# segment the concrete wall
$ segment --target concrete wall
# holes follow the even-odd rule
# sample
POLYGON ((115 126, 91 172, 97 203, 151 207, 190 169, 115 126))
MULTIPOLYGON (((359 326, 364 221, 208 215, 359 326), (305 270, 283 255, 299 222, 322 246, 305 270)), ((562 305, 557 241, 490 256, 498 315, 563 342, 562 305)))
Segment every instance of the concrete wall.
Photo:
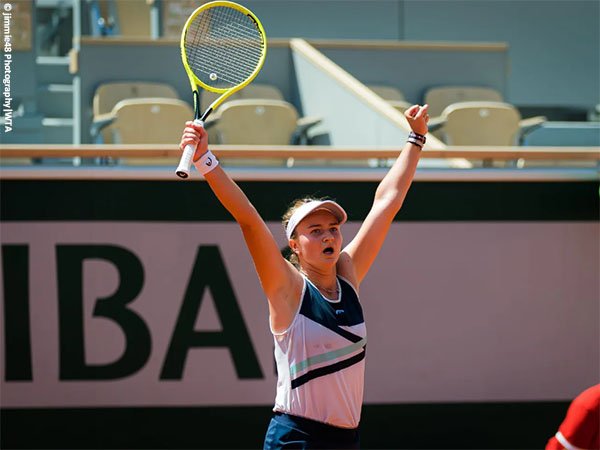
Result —
MULTIPOLYGON (((293 37, 351 39, 377 39, 417 41, 467 41, 507 42, 510 49, 509 55, 512 69, 508 79, 507 100, 518 105, 546 105, 588 108, 600 102, 600 2, 591 0, 372 0, 363 2, 337 0, 311 1, 249 0, 245 3, 261 18, 270 37, 293 37)), ((408 70, 422 73, 413 64, 408 70)), ((448 70, 454 70, 450 61, 448 70)))
POLYGON ((573 107, 589 108, 600 102, 600 2, 584 0, 541 1, 535 0, 474 1, 470 0, 421 0, 404 2, 403 39, 415 40, 503 41, 509 43, 509 56, 512 68, 508 83, 507 98, 509 102, 519 105, 554 105, 573 107))

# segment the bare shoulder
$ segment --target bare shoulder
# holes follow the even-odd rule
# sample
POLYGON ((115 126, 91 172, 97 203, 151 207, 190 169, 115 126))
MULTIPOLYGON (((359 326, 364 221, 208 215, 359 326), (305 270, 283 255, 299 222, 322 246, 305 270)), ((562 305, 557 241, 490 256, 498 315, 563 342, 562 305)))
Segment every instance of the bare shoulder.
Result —
POLYGON ((285 271, 286 275, 285 280, 281 283, 276 291, 270 293, 266 293, 270 302, 278 304, 292 303, 296 302, 295 298, 298 298, 302 291, 304 281, 302 276, 298 270, 288 261, 284 259, 285 263, 287 267, 285 271))
POLYGON ((358 278, 357 278, 353 260, 349 253, 345 251, 342 251, 339 258, 336 266, 337 274, 352 284, 352 285, 358 292, 359 288, 358 278))

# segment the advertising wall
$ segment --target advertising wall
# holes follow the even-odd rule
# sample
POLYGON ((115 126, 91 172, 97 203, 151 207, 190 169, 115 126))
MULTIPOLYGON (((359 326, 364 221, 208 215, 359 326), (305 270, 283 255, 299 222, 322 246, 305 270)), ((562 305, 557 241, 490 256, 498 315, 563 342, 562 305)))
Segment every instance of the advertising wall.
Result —
MULTIPOLYGON (((204 182, 2 180, 2 331, 1 335, 3 447, 107 447, 182 446, 233 448, 260 446, 275 392, 276 379, 266 303, 239 228, 212 196, 204 182), (246 423, 246 436, 223 437, 223 417, 246 423), (47 431, 42 441, 18 432, 25 425, 47 431), (108 426, 115 417, 129 417, 127 424, 108 426), (165 428, 147 427, 160 421, 165 428)), ((367 424, 384 413, 400 419, 412 404, 436 414, 449 405, 470 416, 464 405, 480 405, 481 410, 511 404, 521 413, 533 406, 559 416, 568 400, 598 379, 598 272, 598 186, 597 182, 416 182, 360 292, 369 334, 364 417, 367 424)), ((349 242, 369 209, 376 182, 311 182, 241 182, 283 249, 285 240, 278 219, 290 201, 303 194, 330 195, 345 205, 351 218, 342 231, 349 242)), ((368 425, 363 443, 393 447, 399 437, 393 430, 368 425)), ((539 433, 550 432, 555 424, 536 424, 539 433)), ((487 436, 486 446, 499 441, 487 436)), ((411 424, 421 423, 413 414, 411 424)))

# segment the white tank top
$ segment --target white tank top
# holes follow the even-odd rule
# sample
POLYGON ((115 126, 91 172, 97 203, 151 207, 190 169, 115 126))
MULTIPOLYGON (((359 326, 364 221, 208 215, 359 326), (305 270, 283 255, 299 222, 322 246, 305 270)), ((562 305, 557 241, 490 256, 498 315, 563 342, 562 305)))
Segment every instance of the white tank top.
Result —
POLYGON ((366 328, 357 293, 349 282, 338 276, 339 299, 327 300, 305 276, 300 306, 290 327, 282 333, 274 333, 275 353, 278 375, 277 392, 274 410, 345 428, 355 428, 359 425, 363 396, 366 341, 366 328))

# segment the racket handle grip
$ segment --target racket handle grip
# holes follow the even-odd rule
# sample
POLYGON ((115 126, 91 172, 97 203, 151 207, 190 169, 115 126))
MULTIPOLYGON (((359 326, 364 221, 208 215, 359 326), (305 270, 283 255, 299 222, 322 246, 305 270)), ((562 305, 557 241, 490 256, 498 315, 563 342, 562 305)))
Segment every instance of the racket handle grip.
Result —
MULTIPOLYGON (((184 150, 177 168, 176 171, 177 176, 183 179, 188 179, 189 175, 192 164, 192 160, 195 153, 196 148, 191 145, 187 145, 184 150)), ((204 122, 200 120, 196 119, 193 123, 203 126, 204 122)))

